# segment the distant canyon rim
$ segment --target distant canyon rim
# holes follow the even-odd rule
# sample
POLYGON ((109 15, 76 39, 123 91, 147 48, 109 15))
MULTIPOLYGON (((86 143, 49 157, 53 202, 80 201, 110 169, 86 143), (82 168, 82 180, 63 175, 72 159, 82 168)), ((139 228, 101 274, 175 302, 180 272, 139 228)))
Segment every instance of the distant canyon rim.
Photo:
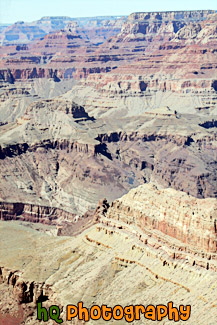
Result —
MULTIPOLYGON (((0 255, 0 324, 39 324, 36 318, 36 303, 41 302, 48 307, 53 304, 60 305, 65 320, 65 305, 83 300, 87 307, 95 304, 126 305, 151 303, 155 305, 174 301, 175 305, 192 304, 192 313, 187 323, 215 325, 217 314, 217 112, 217 12, 213 10, 149 12, 133 13, 129 16, 81 18, 59 17, 46 17, 31 23, 20 22, 7 26, 0 26, 0 238, 2 249, 0 255)), ((161 324, 171 324, 166 317, 161 324)), ((145 324, 142 319, 137 324, 145 324)), ((74 324, 80 324, 75 318, 74 324)))

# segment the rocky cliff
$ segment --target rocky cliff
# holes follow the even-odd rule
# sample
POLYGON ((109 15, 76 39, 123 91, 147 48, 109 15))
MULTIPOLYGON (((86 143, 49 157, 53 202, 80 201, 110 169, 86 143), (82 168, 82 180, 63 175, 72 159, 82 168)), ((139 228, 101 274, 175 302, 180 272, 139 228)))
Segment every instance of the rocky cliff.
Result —
MULTIPOLYGON (((64 29, 47 35, 41 40, 36 41, 26 46, 18 47, 13 45, 0 48, 0 79, 4 82, 14 83, 15 80, 28 80, 44 78, 52 78, 55 83, 63 79, 73 78, 81 81, 80 87, 76 89, 76 97, 83 98, 86 94, 86 88, 91 87, 91 93, 85 101, 90 103, 89 105, 101 109, 101 101, 96 98, 112 98, 109 108, 116 108, 114 97, 128 105, 130 101, 132 109, 144 102, 145 108, 173 105, 175 110, 190 113, 197 111, 212 114, 217 105, 216 86, 217 75, 216 64, 216 53, 217 49, 216 38, 216 11, 191 11, 189 12, 173 12, 137 13, 130 15, 120 31, 103 41, 96 41, 96 37, 87 36, 92 32, 90 27, 93 21, 80 27, 77 22, 72 21, 64 29), (135 98, 136 102, 131 103, 135 98), (92 93, 94 97, 91 101, 92 93)), ((102 23, 106 28, 114 24, 115 20, 110 23, 102 23)))
MULTIPOLYGON (((110 200, 114 200, 138 185, 154 181, 164 186, 184 191, 198 198, 211 197, 216 197, 216 192, 215 115, 181 114, 171 107, 163 107, 156 109, 145 108, 143 98, 140 103, 133 95, 129 102, 117 95, 107 98, 107 92, 101 92, 102 98, 98 97, 99 93, 90 92, 90 88, 75 84, 70 91, 51 99, 42 99, 42 89, 37 95, 29 85, 21 88, 16 84, 11 87, 6 86, 1 88, 2 94, 1 110, 2 121, 0 139, 0 151, 1 179, 0 198, 2 202, 18 202, 42 206, 54 207, 66 210, 72 213, 83 214, 89 209, 93 209, 102 195, 110 200), (124 111, 126 115, 122 117, 124 111)), ((44 88, 43 84, 34 84, 34 89, 44 88)), ((65 84, 60 82, 58 87, 63 89, 65 84)), ((57 83, 53 82, 51 87, 57 83)))
MULTIPOLYGON (((91 20, 81 28, 78 23, 73 21, 60 32, 53 33, 25 48, 26 47, 2 47, 3 56, 0 66, 3 70, 7 67, 13 69, 12 74, 17 74, 16 70, 31 69, 32 63, 36 69, 39 64, 42 69, 53 68, 54 63, 59 63, 58 73, 61 78, 66 78, 70 76, 67 70, 73 68, 77 70, 71 76, 78 78, 86 76, 93 73, 106 72, 133 61, 146 63, 146 53, 158 52, 150 56, 150 61, 154 60, 152 65, 156 64, 155 55, 161 60, 169 61, 166 57, 172 53, 168 49, 173 49, 181 53, 175 56, 183 57, 182 52, 188 52, 194 50, 196 43, 199 47, 197 51, 206 53, 215 51, 216 16, 215 11, 208 11, 170 12, 138 13, 130 15, 124 25, 123 20, 101 21, 95 23, 91 20), (105 36, 103 40, 99 31, 94 32, 90 24, 103 25, 98 28, 111 28, 113 31, 112 37, 105 36), (56 52, 52 52, 52 48, 56 48, 56 52), (212 44, 212 50, 207 46, 212 44), (13 58, 9 55, 13 51, 13 58), (122 24, 122 29, 118 31, 122 24), (79 67, 76 62, 80 62, 79 67), (96 46, 103 42, 104 44, 96 46), (4 57, 7 52, 8 56, 4 57), (82 48, 79 47, 83 44, 82 48)), ((170 59, 167 69, 174 69, 170 59)), ((21 79, 25 77, 17 75, 16 79, 21 79)), ((195 60, 199 64, 200 68, 205 65, 195 60)), ((211 64, 214 57, 209 59, 211 64)), ((190 61, 184 60, 185 64, 190 61)), ((194 71, 198 72, 198 68, 194 71)))
POLYGON ((87 38, 98 38, 97 41, 102 41, 111 36, 119 32, 126 17, 118 17, 114 16, 102 17, 78 18, 74 18, 61 16, 54 17, 50 16, 46 16, 41 18, 42 19, 30 23, 22 22, 24 21, 16 22, 15 24, 3 26, 0 30, 0 45, 18 44, 17 49, 21 49, 23 44, 29 43, 37 39, 43 38, 47 34, 63 29, 69 24, 74 23, 78 24, 82 30, 84 30, 87 35, 87 38))
POLYGON ((169 237, 173 237, 195 249, 199 250, 201 249, 210 252, 216 253, 217 249, 217 203, 216 199, 196 199, 182 192, 178 192, 172 189, 161 189, 152 184, 144 185, 132 190, 120 199, 113 202, 106 215, 109 218, 123 222, 129 225, 134 225, 145 231, 151 232, 155 230, 159 231, 169 237))
POLYGON ((28 221, 28 222, 48 224, 56 225, 62 221, 69 220, 72 224, 75 218, 75 213, 74 215, 66 211, 60 209, 49 207, 41 206, 37 206, 32 204, 14 203, 8 203, 0 202, 0 212, 2 221, 15 220, 28 221))
MULTIPOLYGON (((161 189, 154 184, 140 186, 109 205, 105 199, 100 202, 95 212, 95 219, 98 223, 86 229, 75 237, 55 237, 48 232, 38 231, 19 222, 0 222, 1 237, 2 243, 0 277, 0 293, 4 300, 0 300, 2 318, 12 314, 17 320, 24 320, 27 324, 36 323, 36 303, 41 301, 46 308, 55 302, 61 309, 61 316, 65 322, 65 306, 70 303, 76 305, 81 299, 88 308, 94 304, 114 306, 118 303, 124 306, 130 303, 140 304, 144 301, 151 301, 155 306, 159 301, 165 305, 172 300, 175 305, 180 305, 180 300, 185 304, 190 304, 192 308, 190 321, 200 324, 206 323, 212 325, 216 314, 211 312, 216 306, 215 298, 217 265, 216 244, 217 235, 216 230, 216 199, 196 199, 182 192, 169 189, 161 189), (206 310, 202 316, 197 306, 206 310), (123 294, 128 289, 129 297, 123 294), (74 281, 68 281, 69 277, 73 277, 74 281), (11 299, 16 303, 9 305, 11 299), (208 322, 204 319, 209 315, 208 322), (25 245, 28 238, 28 247, 25 245), (8 243, 8 235, 11 239, 8 243), (120 293, 120 284, 122 289, 120 293), (158 293, 156 298, 156 289, 158 293)), ((143 323, 142 319, 138 323, 143 323)))

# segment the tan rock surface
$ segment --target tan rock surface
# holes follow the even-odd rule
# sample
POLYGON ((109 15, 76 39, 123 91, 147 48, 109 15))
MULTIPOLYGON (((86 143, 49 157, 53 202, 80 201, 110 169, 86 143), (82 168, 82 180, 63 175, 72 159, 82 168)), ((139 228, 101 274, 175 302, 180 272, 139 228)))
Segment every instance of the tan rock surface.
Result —
POLYGON ((203 199, 199 199, 189 196, 185 193, 171 189, 164 189, 160 188, 155 185, 151 184, 142 185, 132 190, 121 198, 113 202, 106 215, 109 218, 122 221, 130 225, 135 225, 142 229, 156 230, 161 232, 167 236, 175 238, 197 250, 202 250, 215 253, 217 252, 217 200, 213 198, 203 199))
MULTIPOLYGON (((54 303, 63 306, 75 304, 82 299, 86 306, 108 304, 109 306, 135 304, 165 304, 172 300, 176 305, 185 304, 192 304, 192 310, 191 317, 188 323, 208 324, 213 325, 216 314, 217 299, 216 294, 217 254, 216 243, 217 199, 196 199, 184 193, 170 189, 161 189, 152 184, 140 186, 112 203, 110 207, 106 200, 101 201, 95 212, 95 218, 97 223, 74 237, 56 237, 54 231, 47 226, 31 226, 31 223, 11 222, 0 221, 1 245, 0 266, 1 290, 7 287, 6 293, 0 302, 3 313, 18 313, 18 307, 22 309, 26 325, 35 323, 35 303, 42 298, 45 306, 54 303), (19 305, 7 306, 12 294, 19 305), (205 313, 201 312, 205 307, 205 313)), ((163 324, 169 323, 164 319, 163 324)))
MULTIPOLYGON (((94 209, 98 201, 103 197, 113 200, 128 192, 132 188, 152 180, 166 187, 170 186, 178 190, 182 190, 197 197, 216 197, 216 170, 215 165, 216 153, 215 116, 177 113, 173 107, 163 107, 155 109, 133 106, 133 99, 127 106, 118 101, 118 97, 110 99, 94 97, 97 109, 85 101, 89 94, 84 95, 84 88, 76 98, 77 84, 71 90, 62 95, 48 99, 40 98, 29 95, 32 103, 24 106, 24 113, 20 112, 16 119, 13 123, 7 122, 12 117, 3 109, 8 103, 3 104, 2 109, 5 113, 5 119, 0 128, 0 154, 1 176, 0 198, 1 202, 30 204, 62 209, 72 213, 83 214, 89 209, 94 209), (118 108, 109 108, 109 101, 118 108), (128 116, 123 116, 124 111, 128 111, 128 116)), ((36 83, 33 89, 42 89, 45 85, 36 83)), ((20 94, 21 98, 25 98, 26 94, 20 94)), ((64 82, 60 89, 64 89, 64 82)), ((14 99, 10 97, 12 104, 14 99)))
MULTIPOLYGON (((136 227, 131 227, 131 232, 121 227, 117 228, 100 224, 91 228, 75 238, 65 237, 54 237, 40 233, 27 227, 19 225, 15 222, 1 222, 1 243, 4 248, 1 252, 1 277, 5 283, 9 280, 9 287, 16 300, 20 301, 26 318, 25 324, 36 324, 35 315, 28 317, 28 310, 34 310, 34 303, 40 295, 48 298, 43 305, 48 306, 53 303, 63 306, 70 304, 77 304, 81 299, 87 307, 96 304, 100 305, 105 304, 112 306, 119 304, 124 306, 130 304, 165 304, 169 301, 173 301, 175 305, 186 304, 192 304, 192 312, 188 324, 214 324, 216 316, 216 271, 199 266, 199 262, 191 264, 191 256, 189 252, 184 259, 174 259, 168 256, 168 251, 160 245, 159 240, 151 239, 152 247, 144 243, 136 237, 136 227), (24 294, 19 283, 25 283, 27 288, 24 294), (32 294, 30 289, 31 283, 34 289, 32 294), (201 309, 205 308, 205 312, 201 315, 201 309)), ((206 257, 202 258, 196 257, 202 263, 206 261, 206 257)), ((216 260, 211 260, 210 262, 216 269, 216 260)), ((1 301, 1 306, 5 306, 7 301, 1 301)), ((169 323, 165 318, 163 324, 169 323)), ((142 320, 137 324, 145 322, 142 320)))

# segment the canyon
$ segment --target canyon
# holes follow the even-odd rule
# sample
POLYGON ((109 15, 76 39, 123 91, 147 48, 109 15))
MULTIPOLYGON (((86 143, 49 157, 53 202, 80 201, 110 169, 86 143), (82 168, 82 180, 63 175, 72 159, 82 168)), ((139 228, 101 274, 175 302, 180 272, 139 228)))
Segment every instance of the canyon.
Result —
MULTIPOLYGON (((133 13, 128 16, 83 18, 57 17, 45 17, 34 23, 18 22, 0 29, 0 294, 0 324, 38 324, 35 305, 41 301, 46 308, 54 304, 61 306, 61 315, 66 323, 65 306, 82 300, 86 306, 108 304, 109 306, 139 304, 166 304, 172 300, 176 306, 190 304, 193 308, 188 324, 215 325, 217 301, 216 293, 217 273, 217 115, 217 14, 215 10, 133 13)), ((172 323, 165 317, 163 324, 172 323)))
POLYGON ((18 44, 18 49, 22 49, 22 44, 27 44, 37 39, 41 39, 48 34, 65 28, 69 24, 75 24, 79 26, 83 33, 85 33, 87 38, 91 37, 96 38, 97 37, 100 42, 104 41, 108 37, 113 35, 119 32, 121 28, 122 23, 128 18, 124 16, 119 17, 115 16, 93 17, 87 17, 75 18, 60 16, 45 16, 39 20, 29 23, 23 21, 19 21, 14 24, 6 24, 0 27, 1 34, 0 35, 0 44, 3 45, 18 44))

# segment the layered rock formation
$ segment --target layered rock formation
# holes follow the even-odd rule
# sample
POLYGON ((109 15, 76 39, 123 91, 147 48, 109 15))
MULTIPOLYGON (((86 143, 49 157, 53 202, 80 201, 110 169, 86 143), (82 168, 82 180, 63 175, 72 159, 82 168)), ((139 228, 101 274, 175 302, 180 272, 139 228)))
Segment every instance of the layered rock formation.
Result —
POLYGON ((169 237, 173 237, 183 242, 197 250, 201 249, 210 252, 216 253, 217 249, 217 230, 216 226, 217 208, 217 203, 216 199, 197 199, 190 197, 185 193, 176 191, 172 189, 160 189, 153 184, 144 185, 132 190, 120 199, 113 202, 106 215, 108 217, 126 223, 129 225, 135 225, 144 230, 148 229, 150 232, 154 229, 161 232, 169 237))
POLYGON ((21 46, 17 46, 18 50, 22 49, 22 44, 26 44, 37 39, 42 38, 49 33, 51 33, 65 28, 68 24, 76 22, 83 30, 85 27, 85 33, 87 33, 87 37, 90 38, 98 37, 98 41, 102 41, 120 31, 122 24, 126 17, 106 16, 108 17, 77 18, 65 17, 59 16, 57 17, 42 17, 41 19, 31 23, 26 23, 22 21, 16 23, 12 25, 7 25, 0 27, 0 45, 21 44, 21 46))
MULTIPOLYGON (((50 99, 44 99, 30 95, 33 90, 21 90, 17 110, 23 101, 24 114, 20 109, 17 118, 15 109, 13 123, 9 122, 14 103, 13 97, 18 100, 18 90, 3 91, 2 102, 2 110, 4 118, 2 122, 0 140, 0 151, 1 179, 0 198, 1 202, 18 202, 64 209, 72 213, 84 214, 88 209, 93 209, 102 196, 112 200, 126 193, 132 188, 152 180, 164 186, 182 190, 196 197, 216 197, 216 172, 215 135, 214 116, 182 114, 176 112, 171 108, 152 109, 146 110, 142 106, 134 108, 133 100, 127 105, 117 99, 111 98, 101 102, 100 110, 92 106, 82 98, 75 97, 76 84, 69 93, 50 99), (117 105, 115 110, 107 107, 111 104, 117 105), (122 112, 128 112, 128 117, 121 117, 122 112), (27 100, 31 103, 26 106, 27 100), (7 116, 6 105, 9 113, 7 116)), ((86 90, 86 95, 91 101, 90 92, 86 90)), ((64 83, 58 83, 60 88, 64 89, 64 83)), ((100 99, 95 98, 97 107, 100 99)))
MULTIPOLYGON (((82 299, 86 307, 105 304, 112 306, 119 304, 123 306, 131 304, 166 304, 170 301, 179 306, 181 302, 192 306, 190 322, 213 324, 216 314, 212 312, 216 307, 215 288, 217 266, 216 243, 217 236, 216 229, 216 199, 196 199, 184 193, 169 189, 164 190, 154 185, 143 185, 131 191, 126 195, 112 203, 110 207, 107 201, 103 200, 95 211, 95 216, 98 223, 74 238, 66 237, 52 237, 49 233, 37 232, 33 228, 27 227, 16 222, 0 222, 2 243, 0 277, 1 281, 0 292, 4 291, 4 300, 0 300, 2 317, 6 313, 19 319, 22 317, 26 324, 37 324, 36 315, 36 302, 41 301, 46 308, 55 303, 60 307, 62 312, 61 316, 65 322, 66 304, 75 304, 82 299), (6 309, 7 303, 13 297, 15 303, 6 309), (205 311, 202 316, 200 310, 206 306, 205 311), (28 247, 25 246, 28 237, 28 247), (68 281, 73 276, 73 281, 68 281), (11 239, 8 243, 8 235, 11 239), (127 291, 128 295, 122 293, 127 291)), ((163 323, 167 324, 169 320, 165 319, 163 323)), ((143 318, 138 323, 144 323, 143 318)))
MULTIPOLYGON (((17 49, 12 47, 2 48, 4 56, 0 65, 3 74, 4 69, 8 67, 15 78, 18 79, 31 78, 29 74, 24 72, 18 73, 19 70, 32 70, 32 63, 37 72, 33 77, 47 77, 47 73, 39 74, 39 68, 45 71, 54 67, 53 63, 58 62, 58 77, 64 78, 73 77, 80 78, 94 73, 105 72, 107 73, 118 67, 135 61, 135 63, 128 71, 128 75, 132 70, 138 74, 136 70, 140 69, 140 75, 145 68, 145 74, 148 72, 147 78, 153 79, 152 75, 160 77, 159 72, 169 75, 166 79, 171 79, 171 74, 176 74, 179 78, 186 77, 191 79, 206 78, 211 74, 215 73, 216 49, 215 35, 216 31, 216 16, 215 11, 201 11, 153 13, 139 13, 130 15, 124 24, 120 33, 114 36, 118 29, 114 29, 113 37, 109 38, 105 43, 98 47, 92 47, 100 42, 100 33, 98 32, 91 37, 92 29, 88 29, 91 23, 83 26, 84 29, 77 27, 77 33, 75 37, 70 26, 75 24, 73 21, 64 32, 55 33, 45 37, 45 39, 29 46, 17 49), (49 53, 52 46, 52 38, 55 45, 57 54, 53 57, 54 53, 49 53), (197 57, 203 53, 203 60, 198 60, 197 57), (182 57, 182 61, 177 62, 177 57, 182 57), (85 45, 76 53, 81 44, 85 45), (69 41, 74 36, 74 42, 69 41), (192 52, 194 55, 194 61, 192 61, 192 52), (70 73, 70 69, 77 70, 70 73), (13 50, 13 57, 10 55, 13 50), (188 56, 191 56, 189 63, 188 56), (174 54, 174 50, 179 53, 174 54), (187 66, 190 62, 190 68, 187 66), (9 55, 5 57, 5 53, 9 55)), ((117 23, 105 21, 102 25, 108 28, 115 28, 115 24, 120 27, 122 23, 117 20, 117 23)), ((117 70, 118 74, 122 73, 117 70)))
POLYGON ((189 112, 191 108, 206 112, 213 111, 217 105, 215 81, 217 77, 216 66, 216 30, 217 20, 215 12, 199 12, 177 13, 148 13, 132 14, 122 28, 121 33, 108 40, 96 50, 96 57, 93 62, 95 66, 107 68, 108 73, 96 75, 91 73, 84 83, 98 92, 98 96, 117 97, 124 98, 133 97, 142 98, 145 103, 145 107, 168 106, 173 103, 175 109, 189 112), (198 24, 198 28, 193 26, 198 24))
POLYGON ((62 221, 67 220, 73 222, 76 216, 63 210, 50 207, 36 206, 28 204, 18 203, 1 203, 0 201, 0 205, 1 219, 2 221, 13 220, 18 220, 39 223, 56 225, 62 221))
POLYGON ((149 113, 144 117, 120 119, 111 125, 108 119, 102 119, 92 120, 82 107, 76 106, 71 101, 59 100, 53 101, 43 101, 30 105, 25 116, 14 124, 7 124, 2 126, 1 145, 1 201, 19 202, 56 207, 75 213, 85 213, 86 209, 93 208, 100 198, 104 196, 112 200, 129 191, 129 189, 149 181, 154 180, 161 184, 185 191, 197 197, 216 197, 215 155, 215 136, 212 130, 201 127, 192 119, 188 121, 185 117, 177 118, 173 116, 158 116, 149 113))
POLYGON ((11 75, 17 80, 21 79, 44 78, 54 78, 55 81, 59 81, 59 78, 67 79, 73 77, 80 78, 81 71, 83 74, 83 67, 79 73, 78 65, 80 61, 85 62, 84 57, 93 51, 96 46, 104 42, 107 38, 119 33, 126 17, 105 17, 83 18, 77 20, 67 17, 45 17, 31 25, 19 22, 9 27, 2 32, 2 39, 8 34, 8 45, 0 47, 0 54, 1 60, 0 67, 0 80, 11 82, 15 81, 10 79, 6 76, 11 75), (28 44, 30 40, 35 40, 32 44, 28 44), (22 44, 16 45, 17 42, 22 44))

